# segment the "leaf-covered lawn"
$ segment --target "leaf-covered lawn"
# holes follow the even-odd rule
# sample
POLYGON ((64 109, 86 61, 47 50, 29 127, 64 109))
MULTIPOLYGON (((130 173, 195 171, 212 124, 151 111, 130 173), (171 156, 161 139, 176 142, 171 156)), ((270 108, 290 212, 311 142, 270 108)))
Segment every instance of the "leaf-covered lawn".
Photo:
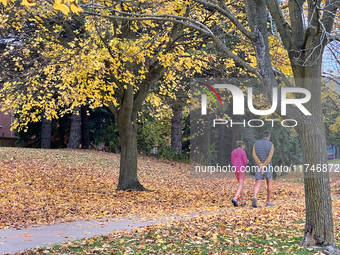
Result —
MULTIPOLYGON (((237 188, 236 179, 195 179, 189 177, 189 164, 174 162, 148 157, 139 157, 138 165, 140 182, 147 188, 155 192, 128 192, 116 191, 119 168, 119 155, 92 151, 70 150, 49 150, 14 148, 0 148, 0 228, 25 227, 30 225, 49 224, 60 222, 106 217, 129 216, 162 217, 166 215, 181 215, 201 211, 214 211, 227 208, 232 206, 230 200, 237 188)), ((302 199, 304 194, 303 185, 298 183, 275 182, 274 202, 281 203, 302 199)), ((247 181, 247 198, 248 205, 252 196, 253 179, 247 181)), ((261 193, 258 200, 264 202, 265 194, 263 189, 264 197, 261 193)))
MULTIPOLYGON (((274 181, 274 200, 279 206, 268 208, 263 207, 266 195, 264 186, 260 192, 259 201, 261 208, 257 209, 242 208, 234 209, 229 202, 237 187, 236 180, 224 179, 194 179, 189 177, 189 168, 187 164, 146 157, 139 157, 139 176, 141 183, 155 192, 116 192, 118 177, 119 155, 92 151, 70 150, 43 150, 15 148, 0 148, 0 228, 21 227, 85 219, 124 216, 144 216, 150 218, 156 218, 168 215, 181 215, 193 212, 226 210, 223 214, 219 214, 199 216, 186 221, 175 221, 129 231, 115 232, 107 236, 102 236, 65 243, 51 247, 40 248, 27 252, 31 254, 54 252, 58 253, 91 254, 99 253, 104 254, 186 254, 269 254, 313 254, 317 252, 298 248, 297 244, 302 240, 305 213, 303 184, 299 182, 274 181)), ((333 208, 335 223, 336 241, 340 241, 340 199, 340 184, 338 180, 332 180, 333 208)), ((252 195, 253 179, 246 179, 246 197, 249 205, 252 195)))

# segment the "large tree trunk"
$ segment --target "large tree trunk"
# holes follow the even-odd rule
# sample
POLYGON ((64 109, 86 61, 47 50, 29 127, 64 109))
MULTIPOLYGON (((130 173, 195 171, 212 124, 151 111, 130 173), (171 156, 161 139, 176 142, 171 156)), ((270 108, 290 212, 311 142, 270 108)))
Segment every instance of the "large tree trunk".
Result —
POLYGON ((305 247, 312 246, 335 246, 333 224, 332 203, 329 179, 329 172, 322 172, 313 171, 311 167, 323 166, 327 165, 328 170, 327 149, 325 131, 325 127, 322 114, 321 91, 321 74, 322 58, 318 57, 324 52, 317 45, 320 41, 318 36, 311 35, 307 42, 307 47, 315 51, 307 51, 307 55, 314 64, 309 66, 304 67, 304 88, 308 89, 311 94, 311 98, 309 102, 305 104, 306 108, 311 112, 312 116, 306 116, 300 120, 299 127, 297 131, 300 137, 302 148, 304 163, 309 165, 310 170, 304 171, 306 214, 305 234, 301 245, 305 247))
POLYGON ((138 179, 137 172, 137 125, 136 121, 131 121, 131 117, 119 114, 118 121, 118 127, 120 139, 121 150, 120 167, 119 180, 117 190, 127 190, 144 191, 146 190, 140 183, 138 179))
POLYGON ((303 156, 304 160, 304 164, 309 164, 309 169, 305 173, 305 177, 304 181, 305 185, 306 221, 305 226, 305 234, 301 245, 305 247, 312 246, 329 246, 327 245, 335 246, 334 237, 332 206, 332 202, 329 179, 329 173, 319 173, 315 170, 310 170, 313 165, 317 170, 317 167, 327 165, 326 143, 323 126, 320 127, 320 123, 323 119, 319 117, 318 124, 310 122, 304 126, 309 130, 300 130, 298 131, 301 141, 303 156))
POLYGON ((90 141, 89 134, 89 122, 87 112, 87 107, 83 106, 81 108, 81 139, 82 149, 89 149, 89 139, 90 141))
POLYGON ((51 120, 47 120, 44 116, 42 119, 42 125, 41 142, 41 148, 47 149, 51 149, 51 138, 52 122, 51 120))
MULTIPOLYGON (((124 95, 124 97, 119 110, 112 110, 113 104, 110 102, 109 107, 116 117, 120 140, 121 151, 120 166, 119 180, 117 190, 124 190, 147 191, 140 183, 138 179, 137 172, 137 115, 139 106, 134 109, 134 94, 132 85, 127 85, 124 95)), ((141 100, 140 107, 141 105, 144 100, 141 100)))
POLYGON ((81 116, 80 107, 74 107, 73 112, 71 118, 71 124, 70 135, 68 144, 68 148, 78 149, 79 147, 80 140, 81 136, 81 116))
POLYGON ((182 154, 182 107, 180 103, 174 103, 176 104, 172 105, 172 109, 173 113, 171 131, 171 148, 179 154, 182 154))

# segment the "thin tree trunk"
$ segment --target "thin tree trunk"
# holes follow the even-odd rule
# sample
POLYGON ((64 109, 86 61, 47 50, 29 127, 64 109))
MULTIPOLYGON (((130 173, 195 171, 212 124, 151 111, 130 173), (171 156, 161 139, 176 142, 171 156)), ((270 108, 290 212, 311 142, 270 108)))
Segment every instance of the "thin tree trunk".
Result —
POLYGON ((66 122, 68 122, 69 118, 67 115, 64 115, 64 116, 58 119, 58 132, 60 139, 59 148, 63 148, 67 147, 67 144, 65 140, 65 133, 66 122))
POLYGON ((217 133, 218 133, 217 152, 217 161, 220 166, 228 165, 227 164, 228 157, 227 152, 227 141, 225 135, 226 137, 226 127, 223 125, 218 125, 218 129, 217 133))
POLYGON ((81 108, 81 139, 82 149, 89 149, 89 122, 87 112, 87 107, 83 106, 81 108))
POLYGON ((211 147, 211 130, 212 132, 211 116, 207 114, 202 116, 203 122, 203 132, 200 146, 202 146, 202 155, 205 162, 203 163, 210 166, 212 161, 211 156, 212 158, 211 147))
POLYGON ((41 148, 47 149, 51 149, 51 138, 52 122, 51 120, 47 120, 44 116, 42 119, 42 126, 41 143, 41 148))
POLYGON ((172 107, 173 115, 172 119, 171 134, 171 145, 172 149, 178 153, 178 154, 182 154, 182 106, 179 104, 174 104, 172 107))
POLYGON ((74 107, 73 112, 71 118, 71 124, 70 135, 68 144, 68 148, 78 149, 79 147, 80 140, 81 136, 81 116, 80 107, 74 107))
MULTIPOLYGON (((239 129, 240 131, 240 125, 235 125, 229 129, 231 129, 231 138, 232 150, 236 149, 236 142, 239 141, 240 134, 239 129)), ((234 118, 233 121, 238 122, 238 120, 236 117, 234 121, 234 118)))

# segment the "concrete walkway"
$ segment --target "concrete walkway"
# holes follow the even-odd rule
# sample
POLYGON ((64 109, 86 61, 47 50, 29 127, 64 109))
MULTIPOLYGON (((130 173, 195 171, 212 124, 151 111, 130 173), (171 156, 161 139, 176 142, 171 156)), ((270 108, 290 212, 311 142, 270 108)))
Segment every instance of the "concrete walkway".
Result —
MULTIPOLYGON (((9 254, 14 253, 28 249, 36 248, 38 246, 49 246, 66 241, 80 239, 86 237, 92 237, 98 235, 102 235, 109 234, 116 230, 120 231, 125 229, 129 230, 138 227, 147 226, 173 220, 188 219, 200 215, 205 215, 229 212, 244 208, 252 210, 254 209, 249 204, 245 207, 228 207, 212 212, 195 212, 188 215, 172 216, 154 220, 145 220, 145 218, 140 217, 99 219, 95 220, 63 223, 17 230, 16 229, 0 230, 0 254, 9 254)), ((291 203, 292 202, 278 203, 277 206, 291 203)), ((332 196, 333 200, 340 197, 332 196)), ((261 205, 257 209, 263 208, 261 205)))
POLYGON ((190 218, 202 214, 207 214, 207 212, 201 213, 193 213, 187 216, 180 216, 168 217, 156 220, 149 220, 143 221, 142 218, 117 218, 96 220, 72 222, 63 223, 52 225, 16 230, 17 229, 0 230, 0 254, 14 253, 39 246, 48 246, 70 240, 80 239, 84 237, 92 237, 92 236, 109 234, 116 230, 133 229, 137 227, 141 227, 156 224, 174 219, 181 219, 190 218))

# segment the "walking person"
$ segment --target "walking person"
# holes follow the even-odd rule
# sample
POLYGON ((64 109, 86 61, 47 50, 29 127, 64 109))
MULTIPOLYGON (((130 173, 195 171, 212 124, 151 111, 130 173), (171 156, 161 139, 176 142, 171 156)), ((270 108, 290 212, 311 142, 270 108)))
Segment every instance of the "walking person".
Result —
POLYGON ((262 139, 255 142, 253 149, 253 157, 257 165, 255 174, 255 178, 254 195, 252 201, 252 206, 256 208, 257 206, 257 195, 261 185, 262 180, 266 179, 267 187, 267 201, 266 206, 276 206, 271 202, 272 190, 272 180, 273 176, 272 161, 271 161, 274 151, 274 147, 273 143, 269 141, 271 133, 267 130, 263 132, 262 139))
POLYGON ((244 151, 245 145, 246 144, 242 141, 237 141, 236 144, 236 149, 232 151, 231 158, 232 164, 235 168, 235 174, 236 178, 238 181, 238 189, 233 199, 232 198, 232 202, 236 208, 238 205, 238 197, 240 194, 241 198, 241 206, 245 206, 246 204, 245 200, 244 199, 244 187, 245 171, 245 167, 249 162, 247 158, 246 152, 244 151))

